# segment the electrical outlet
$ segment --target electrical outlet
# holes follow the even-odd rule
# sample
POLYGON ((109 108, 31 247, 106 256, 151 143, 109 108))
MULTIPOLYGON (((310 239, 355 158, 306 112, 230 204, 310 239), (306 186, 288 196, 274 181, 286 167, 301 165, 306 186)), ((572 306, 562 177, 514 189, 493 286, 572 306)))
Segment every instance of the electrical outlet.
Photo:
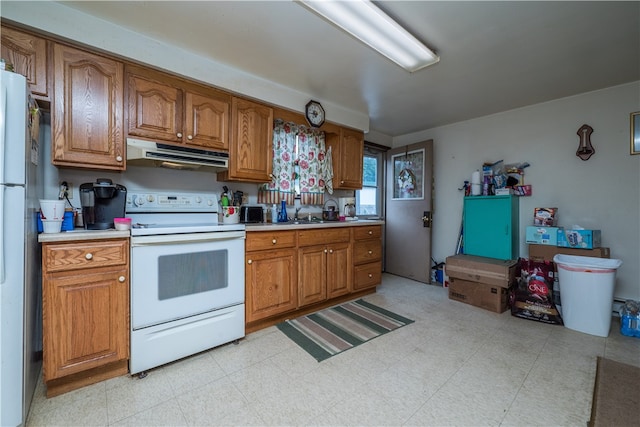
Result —
POLYGON ((73 185, 71 182, 67 181, 61 181, 60 184, 60 192, 61 198, 65 198, 65 194, 67 198, 72 199, 73 197, 73 185))

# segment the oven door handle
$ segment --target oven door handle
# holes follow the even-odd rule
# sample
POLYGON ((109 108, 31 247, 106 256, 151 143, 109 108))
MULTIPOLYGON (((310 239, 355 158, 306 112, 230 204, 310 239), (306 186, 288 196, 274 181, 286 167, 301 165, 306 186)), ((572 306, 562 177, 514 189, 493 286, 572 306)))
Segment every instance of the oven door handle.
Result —
POLYGON ((198 233, 180 234, 160 235, 138 236, 131 237, 131 247, 142 246, 146 246, 163 245, 179 243, 193 243, 218 242, 241 239, 245 239, 246 235, 246 231, 230 231, 226 232, 198 233))

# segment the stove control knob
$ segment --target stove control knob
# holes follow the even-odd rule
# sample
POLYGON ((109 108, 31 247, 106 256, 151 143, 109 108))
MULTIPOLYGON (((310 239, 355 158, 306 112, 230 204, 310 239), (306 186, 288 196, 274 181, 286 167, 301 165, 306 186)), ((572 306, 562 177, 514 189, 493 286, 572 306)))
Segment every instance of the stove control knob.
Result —
POLYGON ((151 203, 152 203, 156 200, 155 199, 154 195, 150 194, 151 195, 147 195, 147 201, 151 203))
POLYGON ((202 203, 202 198, 200 196, 196 196, 195 198, 195 202, 198 204, 202 203))
POLYGON ((207 205, 209 206, 213 206, 214 203, 212 199, 208 199, 207 201, 207 205))
POLYGON ((140 206, 144 205, 145 201, 145 199, 139 196, 134 198, 134 203, 136 206, 140 206))

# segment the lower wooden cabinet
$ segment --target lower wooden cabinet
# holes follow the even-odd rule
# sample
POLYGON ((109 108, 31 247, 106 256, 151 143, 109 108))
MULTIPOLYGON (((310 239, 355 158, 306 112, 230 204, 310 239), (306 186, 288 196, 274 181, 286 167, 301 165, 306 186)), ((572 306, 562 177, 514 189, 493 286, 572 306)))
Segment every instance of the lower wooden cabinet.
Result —
POLYGON ((352 276, 352 268, 350 238, 350 228, 344 227, 340 228, 304 230, 298 232, 299 256, 298 299, 299 307, 319 302, 342 295, 348 294, 351 290, 352 276))
POLYGON ((246 323, 252 322, 290 311, 295 310, 297 306, 297 262, 296 235, 295 231, 267 231, 265 232, 248 232, 246 237, 245 274, 245 295, 246 323))
POLYGON ((382 248, 381 241, 382 227, 378 225, 359 227, 354 228, 354 282, 353 287, 354 291, 360 290, 376 286, 381 282, 382 266, 382 248))
POLYGON ((43 243, 43 373, 49 397, 112 377, 124 374, 128 371, 129 345, 129 239, 124 239, 43 243))
POLYGON ((373 292, 381 280, 382 261, 381 224, 362 226, 351 226, 343 225, 327 228, 301 228, 293 230, 255 231, 248 230, 246 236, 245 294, 247 331, 253 331, 285 319, 290 318, 373 292))

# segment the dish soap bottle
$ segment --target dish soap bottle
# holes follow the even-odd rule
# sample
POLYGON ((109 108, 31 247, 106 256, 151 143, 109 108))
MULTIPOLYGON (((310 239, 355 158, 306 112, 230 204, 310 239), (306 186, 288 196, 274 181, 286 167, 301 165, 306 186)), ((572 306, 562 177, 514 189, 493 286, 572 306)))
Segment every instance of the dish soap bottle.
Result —
POLYGON ((278 222, 287 222, 288 220, 288 218, 286 208, 286 202, 287 201, 283 200, 281 202, 281 208, 280 213, 278 217, 278 222))

